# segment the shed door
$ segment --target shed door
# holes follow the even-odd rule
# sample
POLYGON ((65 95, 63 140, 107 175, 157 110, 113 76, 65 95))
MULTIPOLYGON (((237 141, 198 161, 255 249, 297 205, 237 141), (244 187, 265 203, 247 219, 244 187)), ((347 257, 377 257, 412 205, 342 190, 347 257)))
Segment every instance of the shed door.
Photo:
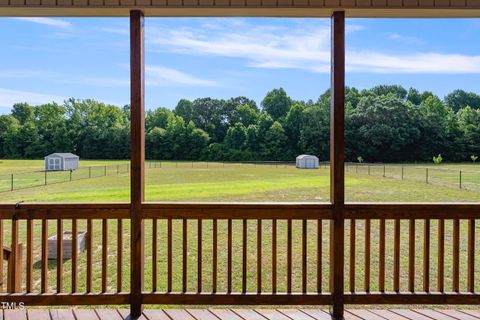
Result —
POLYGON ((308 159, 307 157, 306 162, 306 168, 314 168, 315 166, 314 159, 308 159))
POLYGON ((49 158, 48 163, 48 169, 51 170, 60 170, 60 159, 58 158, 49 158))

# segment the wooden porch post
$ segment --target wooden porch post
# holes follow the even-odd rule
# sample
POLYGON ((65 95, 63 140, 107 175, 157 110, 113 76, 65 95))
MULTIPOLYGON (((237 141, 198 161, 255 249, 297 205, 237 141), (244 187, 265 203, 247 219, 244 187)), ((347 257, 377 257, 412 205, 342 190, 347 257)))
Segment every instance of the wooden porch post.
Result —
POLYGON ((345 14, 343 11, 333 12, 331 30, 332 34, 331 55, 331 87, 330 132, 330 196, 333 207, 333 226, 331 232, 332 239, 331 244, 331 284, 333 299, 333 304, 331 312, 334 319, 343 319, 344 305, 344 207, 345 200, 344 175, 344 105, 345 83, 345 14))
POLYGON ((140 316, 143 308, 142 303, 143 280, 144 272, 143 264, 144 258, 144 224, 141 215, 141 207, 144 200, 144 126, 144 35, 144 15, 142 11, 134 10, 130 14, 130 37, 131 101, 131 214, 130 218, 131 228, 131 316, 135 318, 140 316))

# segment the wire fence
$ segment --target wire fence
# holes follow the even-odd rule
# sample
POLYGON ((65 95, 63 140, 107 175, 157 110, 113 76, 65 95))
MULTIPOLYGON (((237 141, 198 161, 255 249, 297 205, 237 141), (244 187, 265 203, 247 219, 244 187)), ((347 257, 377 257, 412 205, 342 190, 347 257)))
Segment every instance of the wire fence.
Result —
POLYGON ((177 161, 173 160, 165 161, 151 160, 146 163, 146 168, 152 169, 159 168, 205 168, 221 168, 244 167, 271 167, 280 168, 295 167, 296 161, 244 161, 240 162, 234 161, 191 161, 181 160, 177 161))
POLYGON ((374 176, 380 176, 386 178, 390 178, 420 182, 427 184, 439 185, 444 186, 468 190, 480 190, 480 171, 444 168, 425 167, 409 165, 386 164, 370 163, 345 163, 345 169, 347 173, 364 174, 374 176))
MULTIPOLYGON (((480 187, 480 171, 415 166, 409 165, 371 163, 345 163, 346 173, 355 174, 362 174, 380 177, 414 181, 422 183, 479 191, 480 187)), ((79 180, 118 175, 128 173, 130 169, 130 163, 121 163, 123 164, 84 167, 70 171, 41 171, 19 172, 7 174, 0 174, 0 192, 4 192, 79 180)), ((294 168, 296 164, 294 161, 245 161, 241 162, 227 161, 166 161, 150 160, 145 163, 146 169, 175 168, 189 168, 202 169, 247 167, 294 168)), ((329 169, 329 162, 320 162, 318 166, 322 169, 329 169)))
POLYGON ((42 170, 26 172, 19 172, 7 174, 0 174, 0 192, 4 192, 54 184, 68 182, 85 179, 89 179, 107 176, 110 176, 128 173, 130 169, 130 163, 122 164, 98 166, 80 167, 79 169, 66 171, 48 171, 42 170))

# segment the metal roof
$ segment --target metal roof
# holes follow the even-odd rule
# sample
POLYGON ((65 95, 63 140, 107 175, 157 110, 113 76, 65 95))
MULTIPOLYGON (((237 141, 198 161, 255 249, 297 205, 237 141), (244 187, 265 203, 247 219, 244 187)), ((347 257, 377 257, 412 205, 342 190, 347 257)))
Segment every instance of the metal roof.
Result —
POLYGON ((78 158, 80 157, 76 155, 71 153, 53 153, 51 154, 46 156, 45 158, 52 156, 58 156, 64 158, 69 158, 73 157, 78 158))

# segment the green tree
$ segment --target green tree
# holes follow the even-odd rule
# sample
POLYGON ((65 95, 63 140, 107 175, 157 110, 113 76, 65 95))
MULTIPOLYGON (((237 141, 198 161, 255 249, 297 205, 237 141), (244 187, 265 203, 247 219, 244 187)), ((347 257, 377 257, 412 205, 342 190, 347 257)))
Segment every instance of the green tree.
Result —
POLYGON ((264 146, 265 158, 268 160, 284 160, 289 159, 286 157, 287 137, 285 131, 282 126, 278 121, 275 121, 266 133, 264 146))
POLYGON ((266 97, 262 100, 262 104, 263 110, 267 112, 271 116, 273 120, 277 120, 283 117, 287 114, 291 107, 292 101, 283 88, 278 88, 280 89, 275 89, 267 93, 266 97))
POLYGON ((466 107, 461 109, 458 113, 458 121, 460 129, 463 134, 463 139, 466 149, 466 154, 480 154, 480 110, 469 107, 466 107))
POLYGON ((247 130, 243 124, 241 123, 236 123, 234 126, 229 128, 226 135, 224 142, 227 148, 234 149, 241 150, 245 147, 247 136, 247 130))
POLYGON ((449 94, 445 98, 445 102, 453 111, 457 112, 464 107, 469 106, 474 109, 480 109, 480 96, 472 92, 467 92, 463 90, 456 90, 449 94))
POLYGON ((193 106, 192 102, 186 99, 181 99, 176 106, 174 110, 175 114, 182 117, 186 122, 187 123, 193 120, 193 106))

